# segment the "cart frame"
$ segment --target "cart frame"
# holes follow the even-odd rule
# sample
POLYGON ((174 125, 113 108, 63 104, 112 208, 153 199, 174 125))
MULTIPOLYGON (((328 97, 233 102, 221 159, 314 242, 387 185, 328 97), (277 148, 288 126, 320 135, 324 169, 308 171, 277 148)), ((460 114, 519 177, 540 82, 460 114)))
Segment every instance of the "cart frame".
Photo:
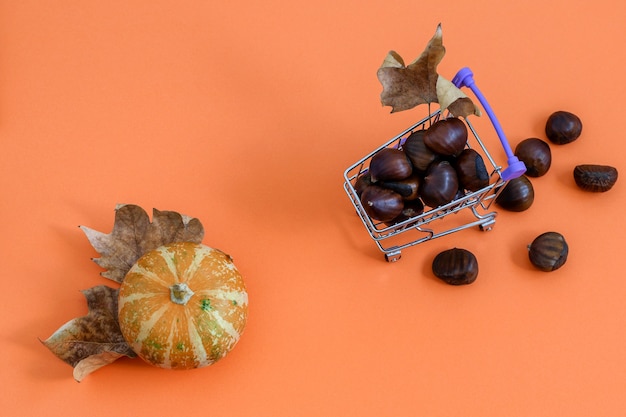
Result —
POLYGON ((344 171, 344 189, 367 231, 378 247, 384 254, 387 262, 394 262, 400 259, 402 250, 430 240, 451 234, 472 227, 477 227, 484 232, 492 229, 498 212, 489 209, 506 182, 502 176, 502 167, 496 163, 470 121, 464 119, 469 133, 466 147, 474 149, 481 154, 488 170, 491 169, 489 185, 477 191, 467 192, 462 196, 444 205, 435 208, 425 207, 425 211, 421 214, 392 225, 373 220, 366 212, 355 189, 356 179, 368 171, 371 158, 382 149, 387 148, 401 149, 404 142, 409 135, 415 131, 429 126, 441 118, 441 110, 437 110, 394 137, 344 171), (443 222, 439 221, 450 215, 458 213, 466 209, 472 213, 474 217, 465 223, 446 227, 443 222), (412 236, 408 237, 409 231, 415 231, 412 236), (405 240, 401 239, 402 234, 406 234, 405 240))

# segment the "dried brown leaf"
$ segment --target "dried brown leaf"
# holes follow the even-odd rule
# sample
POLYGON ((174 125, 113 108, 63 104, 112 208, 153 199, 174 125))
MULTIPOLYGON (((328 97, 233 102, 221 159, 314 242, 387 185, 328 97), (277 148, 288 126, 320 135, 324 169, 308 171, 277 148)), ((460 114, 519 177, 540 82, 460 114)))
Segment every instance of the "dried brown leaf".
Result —
POLYGON ((98 369, 109 364, 122 357, 127 355, 115 352, 106 351, 99 354, 92 355, 82 360, 74 367, 73 376, 76 381, 80 382, 88 375, 98 369))
POLYGON ((453 116, 466 118, 469 115, 481 116, 481 112, 479 108, 475 106, 471 100, 457 87, 453 83, 441 76, 439 76, 436 87, 437 91, 438 101, 442 112, 447 109, 453 116))
POLYGON ((106 365, 123 356, 134 357, 136 356, 128 344, 124 339, 119 326, 117 317, 118 305, 118 290, 102 285, 82 291, 87 300, 88 315, 71 320, 62 326, 42 343, 63 361, 74 367, 74 376, 78 382, 92 372, 106 365))
POLYGON ((197 243, 201 243, 204 235, 204 228, 198 219, 188 217, 172 211, 160 211, 153 208, 153 218, 151 223, 148 214, 140 207, 136 205, 120 205, 116 208, 114 226, 112 231, 109 235, 84 226, 80 226, 94 248, 102 257, 94 258, 94 262, 106 270, 101 275, 116 282, 121 283, 128 271, 143 254, 160 246, 174 242, 185 241, 197 243))
POLYGON ((435 33, 420 56, 408 66, 404 66, 402 58, 394 51, 389 52, 383 63, 376 73, 383 87, 381 95, 381 101, 383 105, 392 107, 392 113, 407 110, 421 104, 438 102, 437 91, 437 67, 445 54, 445 49, 442 42, 442 29, 439 23, 435 33))
POLYGON ((445 49, 443 45, 441 24, 439 24, 434 35, 418 58, 406 67, 400 54, 392 50, 388 53, 377 73, 378 78, 382 85, 381 102, 384 106, 392 106, 392 112, 408 110, 422 104, 439 103, 442 112, 447 109, 454 117, 466 117, 471 114, 479 116, 481 112, 466 95, 452 83, 439 75, 436 68, 445 55, 445 49))

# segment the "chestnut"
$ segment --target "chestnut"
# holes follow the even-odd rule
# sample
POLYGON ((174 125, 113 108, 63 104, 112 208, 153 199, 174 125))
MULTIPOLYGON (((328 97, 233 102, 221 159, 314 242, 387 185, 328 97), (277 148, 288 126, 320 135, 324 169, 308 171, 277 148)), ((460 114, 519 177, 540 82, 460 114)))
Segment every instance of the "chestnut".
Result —
POLYGON ((424 135, 424 142, 427 147, 436 153, 446 156, 456 156, 464 149, 468 138, 468 131, 466 125, 461 119, 454 117, 441 119, 431 125, 426 131, 424 135))
POLYGON ((437 158, 437 154, 434 152, 424 144, 424 136, 426 131, 422 129, 412 132, 407 138, 402 146, 402 148, 412 164, 414 169, 420 172, 425 172, 430 164, 437 158))
POLYGON ((458 200, 465 197, 466 193, 464 189, 460 188, 459 189, 453 198, 453 200, 458 200))
POLYGON ((524 175, 517 178, 509 180, 509 181, 500 192, 496 198, 495 203, 502 208, 509 211, 518 212, 527 210, 532 204, 534 200, 534 189, 529 179, 524 175))
POLYGON ((432 263, 432 270, 434 275, 446 283, 452 285, 465 285, 473 283, 476 279, 478 274, 478 263, 474 254, 465 249, 458 248, 454 248, 440 252, 434 259, 432 263))
POLYGON ((422 180, 421 176, 416 173, 412 173, 409 177, 402 180, 394 181, 379 181, 377 184, 381 186, 392 190, 400 194, 404 199, 408 201, 413 200, 419 198, 419 186, 422 180))
POLYGON ((404 206, 400 214, 396 217, 390 221, 384 223, 389 226, 397 224, 401 222, 420 215, 424 212, 424 205, 420 199, 414 199, 416 200, 405 201, 404 206))
POLYGON ((368 170, 365 172, 361 173, 357 178, 354 185, 354 188, 356 192, 359 197, 361 196, 363 191, 367 186, 372 185, 371 176, 368 170))
POLYGON ((454 162, 454 166, 457 172, 460 186, 470 191, 477 191, 489 185, 489 174, 484 163, 482 156, 474 149, 467 148, 462 151, 454 162))
POLYGON ((579 117, 572 113, 567 111, 556 111, 549 116, 546 123, 545 130, 546 135, 551 142, 561 145, 575 141, 581 135, 582 129, 582 123, 579 117))
POLYGON ((532 177, 539 177, 544 175, 549 169, 551 165, 551 150, 548 143, 538 138, 528 138, 521 141, 516 147, 514 153, 526 166, 526 175, 532 177))
POLYGON ((383 148, 374 155, 371 159, 369 169, 371 180, 374 183, 383 180, 401 180, 406 178, 412 174, 412 166, 407 156, 402 150, 394 148, 383 148))
POLYGON ((534 239, 532 243, 528 247, 528 251, 530 262, 537 268, 545 272, 553 271, 563 266, 567 259, 568 253, 568 245, 563 236, 557 232, 545 232, 534 239))
POLYGON ((389 189, 384 188, 377 185, 370 185, 363 190, 361 197, 361 203, 365 211, 372 219, 386 222, 391 220, 401 214, 404 206, 404 202, 401 195, 389 189))
POLYGON ((432 163, 429 168, 421 184, 419 192, 423 202, 427 205, 434 208, 448 203, 453 200, 459 189, 459 185, 457 175, 455 170, 449 162, 444 160, 432 163))
POLYGON ((577 186, 583 190, 593 192, 605 192, 610 190, 616 182, 618 177, 618 173, 617 169, 611 166, 590 164, 583 164, 575 167, 573 173, 574 179, 577 186))

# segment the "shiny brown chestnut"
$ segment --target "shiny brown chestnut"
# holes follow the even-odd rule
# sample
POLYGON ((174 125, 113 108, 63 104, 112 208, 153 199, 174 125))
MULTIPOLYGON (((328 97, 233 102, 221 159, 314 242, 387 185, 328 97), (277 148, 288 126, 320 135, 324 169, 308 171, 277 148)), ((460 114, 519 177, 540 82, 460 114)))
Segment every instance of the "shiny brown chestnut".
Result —
POLYGON ((384 223, 389 226, 394 225, 409 219, 416 217, 420 215, 424 212, 424 205, 420 199, 414 199, 416 200, 405 201, 403 209, 401 213, 396 217, 390 221, 384 223))
POLYGON ((618 170, 614 167, 605 165, 583 164, 575 167, 573 172, 574 180, 578 187, 585 191, 596 192, 605 192, 610 190, 616 182, 618 177, 618 170))
POLYGON ((461 119, 454 117, 444 119, 440 119, 429 127, 424 135, 424 142, 427 147, 438 154, 446 156, 454 156, 459 154, 465 147, 468 137, 468 131, 466 125, 461 119))
POLYGON ((422 181, 422 177, 416 173, 412 173, 409 177, 402 180, 394 181, 379 181, 377 184, 381 186, 392 190, 400 194, 404 199, 408 201, 413 200, 419 198, 419 186, 422 181))
POLYGON ((455 170, 449 162, 444 160, 432 163, 429 168, 421 184, 419 192, 420 196, 425 204, 433 208, 441 206, 448 203, 453 200, 459 189, 459 185, 457 175, 455 170))
POLYGON ((474 254, 465 249, 458 248, 454 248, 443 251, 436 255, 432 263, 432 270, 434 275, 446 283, 452 285, 465 285, 473 283, 476 279, 478 274, 478 263, 474 254))
POLYGON ((461 152, 454 162, 454 166, 457 172, 459 183, 461 187, 470 191, 477 191, 489 185, 489 174, 484 163, 482 156, 474 149, 467 148, 461 152))
POLYGON ((369 171, 366 171, 358 176, 355 182, 354 187, 354 188, 356 192, 359 197, 361 196, 363 191, 367 186, 372 185, 371 177, 369 171))
POLYGON ((459 188, 459 189, 453 198, 453 200, 457 200, 465 197, 466 193, 465 189, 459 188))
POLYGON ((546 123, 545 130, 546 135, 551 142, 561 145, 570 143, 578 139, 582 131, 582 122, 578 116, 568 111, 556 111, 549 116, 546 123))
POLYGON ((393 148, 383 148, 374 155, 371 159, 369 169, 371 180, 374 184, 378 181, 392 181, 405 179, 412 174, 412 166, 406 154, 401 150, 393 148))
POLYGON ((535 238, 532 243, 528 247, 528 251, 530 262, 538 269, 548 272, 553 271, 563 266, 567 259, 569 248, 564 236, 557 232, 545 232, 535 238))
POLYGON ((524 175, 517 178, 509 180, 500 193, 496 198, 495 203, 502 208, 509 211, 518 212, 527 210, 532 204, 534 200, 534 189, 529 179, 524 175))
POLYGON ((547 173, 551 165, 551 150, 548 143, 538 138, 528 138, 521 141, 516 147, 514 153, 526 166, 527 170, 525 174, 531 177, 540 177, 547 173))
POLYGON ((424 137, 426 130, 422 130, 413 131, 407 138, 402 146, 402 148, 411 162, 415 170, 421 172, 425 172, 430 164, 437 158, 437 154, 427 147, 424 143, 424 137))
POLYGON ((384 188, 377 185, 370 185, 363 190, 361 197, 361 203, 365 211, 372 219, 386 222, 391 220, 400 215, 404 207, 404 202, 401 195, 389 189, 384 188))

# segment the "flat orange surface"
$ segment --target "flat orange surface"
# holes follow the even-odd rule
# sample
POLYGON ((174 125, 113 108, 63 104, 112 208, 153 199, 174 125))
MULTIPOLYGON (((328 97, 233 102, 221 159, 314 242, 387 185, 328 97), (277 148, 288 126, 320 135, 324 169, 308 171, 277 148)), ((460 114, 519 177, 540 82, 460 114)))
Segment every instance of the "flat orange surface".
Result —
MULTIPOLYGON (((609 193, 595 194, 578 191, 571 176, 574 165, 585 163, 608 164, 626 173, 624 119, 626 48, 626 3, 617 0, 492 2, 484 0, 446 2, 323 0, 313 2, 105 1, 20 1, 0 1, 0 241, 3 264, 0 408, 5 416, 119 416, 202 415, 271 417, 316 416, 623 416, 626 411, 626 281, 624 273, 626 183, 621 178, 609 193), (424 107, 393 114, 380 104, 376 71, 391 48, 411 62, 422 50, 441 21, 446 52, 438 72, 449 79, 462 67, 470 66, 513 145, 527 137, 545 138, 543 127, 549 114, 559 109, 577 113, 584 123, 583 134, 574 144, 552 147, 553 165, 548 175, 534 180, 535 204, 523 214, 500 211, 493 231, 466 230, 407 249, 398 263, 387 263, 354 212, 342 186, 344 169, 425 115, 424 107), (55 357, 40 343, 64 323, 87 312, 81 290, 100 284, 115 286, 90 259, 97 255, 77 225, 110 232, 116 203, 135 203, 147 209, 174 210, 200 219, 206 228, 204 243, 230 253, 246 280, 251 303, 248 325, 240 343, 226 359, 205 369, 176 372, 154 368, 137 359, 121 359, 76 383, 69 366, 55 357), (473 285, 452 288, 433 277, 429 265, 437 252, 456 246, 471 250, 477 257, 481 272, 473 285), (534 270, 527 261, 526 244, 548 229, 562 232, 571 247, 566 266, 550 274, 534 270)), ((503 152, 485 115, 474 121, 495 158, 504 163, 503 152)))

